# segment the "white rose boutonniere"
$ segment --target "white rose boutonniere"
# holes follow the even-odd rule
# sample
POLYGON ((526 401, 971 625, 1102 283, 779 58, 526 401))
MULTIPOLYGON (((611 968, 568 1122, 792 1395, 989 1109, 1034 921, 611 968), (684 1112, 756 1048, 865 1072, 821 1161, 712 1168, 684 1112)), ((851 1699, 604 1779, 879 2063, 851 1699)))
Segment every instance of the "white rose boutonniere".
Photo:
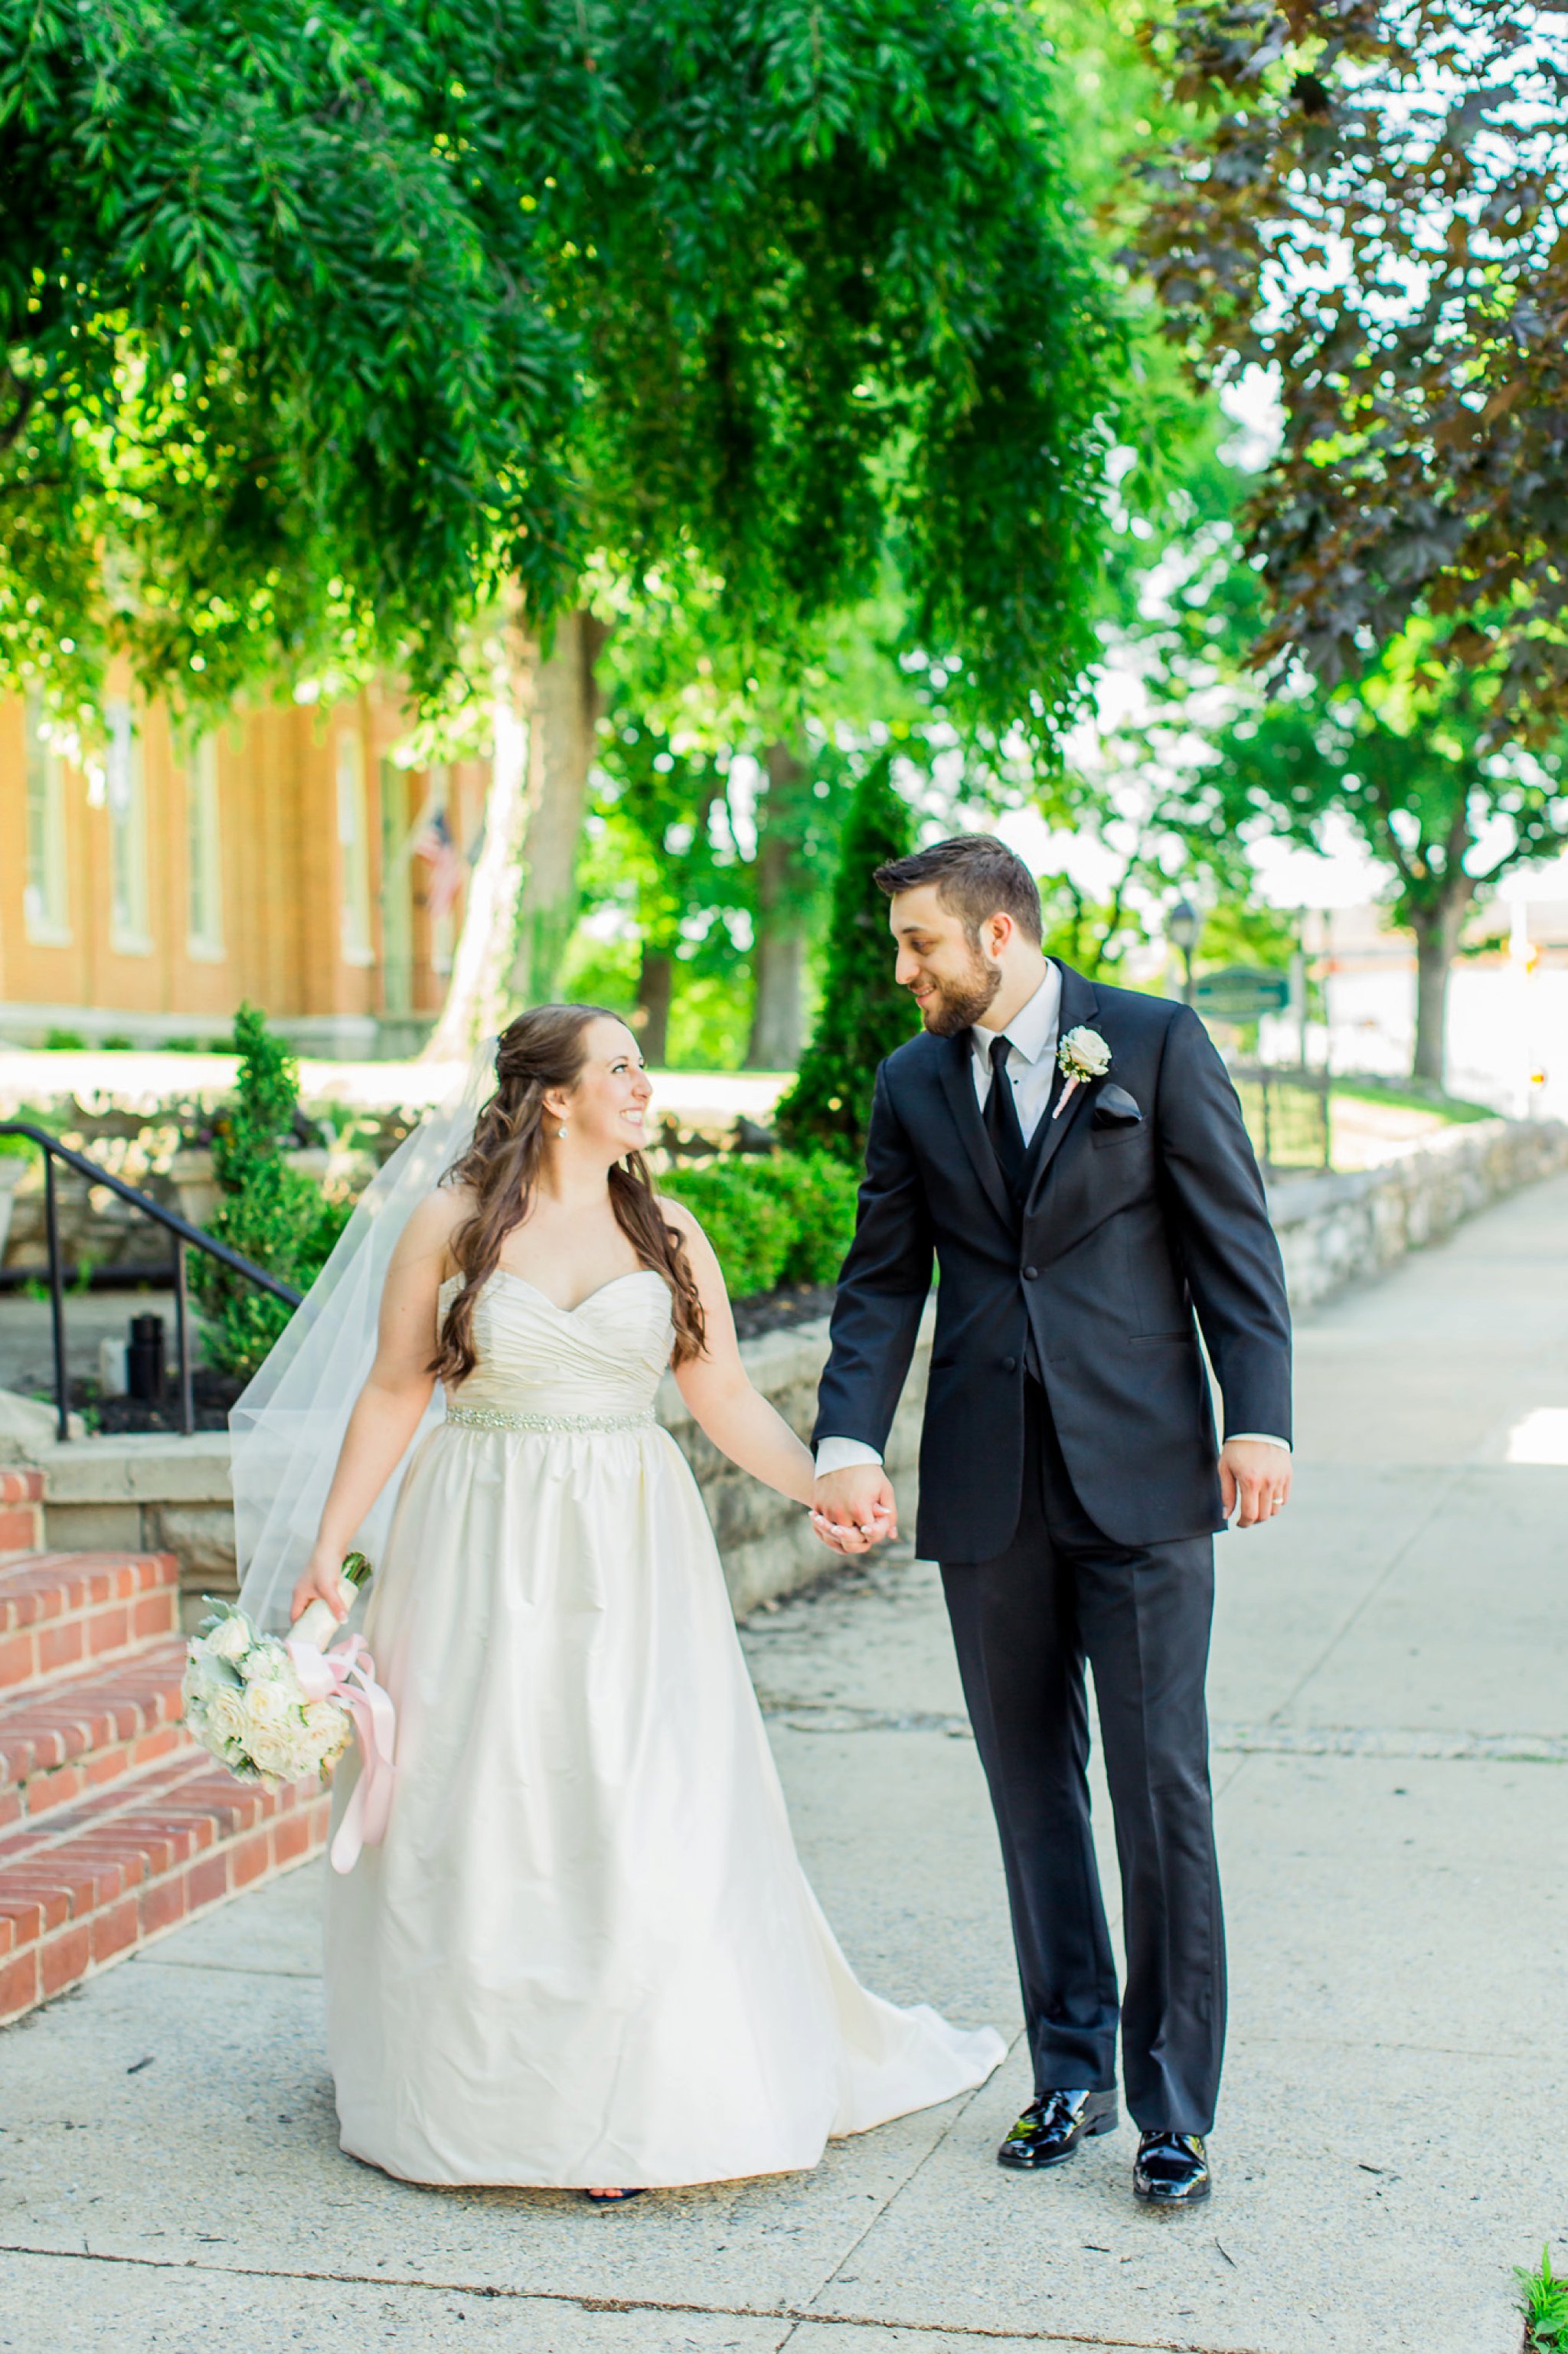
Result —
POLYGON ((1053 1119, 1059 1118, 1078 1086, 1105 1075, 1113 1060, 1107 1042, 1094 1030, 1079 1024, 1060 1039, 1056 1057, 1066 1082, 1052 1112, 1053 1119))

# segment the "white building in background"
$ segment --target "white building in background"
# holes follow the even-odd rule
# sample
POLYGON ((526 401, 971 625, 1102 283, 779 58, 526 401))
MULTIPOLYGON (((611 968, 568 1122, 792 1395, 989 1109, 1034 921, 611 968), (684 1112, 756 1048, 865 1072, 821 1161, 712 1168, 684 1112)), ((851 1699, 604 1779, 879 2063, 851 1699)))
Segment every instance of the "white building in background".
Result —
MULTIPOLYGON (((1449 1092, 1515 1116, 1537 1114, 1568 1118, 1568 876, 1556 868, 1510 879, 1511 886, 1478 916, 1470 930, 1506 936, 1507 946, 1457 959, 1449 985, 1446 1076, 1449 1092), (1531 896, 1531 884, 1553 889, 1563 896, 1531 896)), ((1328 1019, 1309 1025, 1308 1059, 1341 1073, 1361 1072, 1397 1078, 1408 1075, 1414 1052, 1416 966, 1412 937, 1388 929, 1386 910, 1375 904, 1309 910, 1305 919, 1308 956, 1321 986, 1328 1019)), ((1291 1061, 1298 1057, 1299 1034, 1296 1022, 1283 1018, 1264 1023, 1259 1048, 1267 1060, 1291 1061)))

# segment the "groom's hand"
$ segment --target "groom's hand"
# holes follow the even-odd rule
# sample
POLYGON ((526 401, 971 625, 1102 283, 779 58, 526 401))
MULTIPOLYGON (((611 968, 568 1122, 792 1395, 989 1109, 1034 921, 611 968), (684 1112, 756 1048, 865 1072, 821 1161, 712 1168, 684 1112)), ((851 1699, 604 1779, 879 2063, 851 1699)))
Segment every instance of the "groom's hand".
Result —
POLYGON ((1219 1458, 1224 1509, 1227 1521, 1234 1511, 1236 1526, 1243 1529, 1270 1519, 1283 1509, 1290 1494, 1292 1458, 1284 1447, 1259 1440, 1235 1439, 1225 1442, 1219 1458))
POLYGON ((862 1553, 874 1543, 897 1535, 896 1505, 894 1489, 882 1466, 869 1463, 850 1466, 817 1479, 814 1486, 812 1510, 813 1525, 821 1540, 832 1549, 845 1553, 862 1553))

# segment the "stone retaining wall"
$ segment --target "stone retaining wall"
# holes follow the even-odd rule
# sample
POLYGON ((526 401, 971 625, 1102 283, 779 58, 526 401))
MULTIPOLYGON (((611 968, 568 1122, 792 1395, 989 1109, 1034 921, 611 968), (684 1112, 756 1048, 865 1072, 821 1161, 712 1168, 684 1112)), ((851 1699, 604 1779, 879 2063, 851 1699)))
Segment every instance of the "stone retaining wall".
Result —
MULTIPOLYGON (((1270 1207, 1282 1246, 1292 1301, 1301 1310, 1348 1281, 1370 1277, 1521 1185, 1568 1167, 1568 1123, 1495 1120, 1456 1129, 1379 1169, 1349 1175, 1283 1180, 1271 1188, 1270 1207)), ((205 1434, 189 1440, 127 1438, 39 1447, 33 1456, 46 1472, 46 1543, 52 1547, 173 1551, 180 1560, 187 1620, 194 1624, 202 1593, 234 1590, 234 1548, 226 1434, 205 1434)), ((672 1379, 660 1390, 659 1414, 690 1459, 715 1525, 736 1613, 813 1580, 830 1563, 800 1509, 730 1466, 695 1427, 672 1379)), ((827 1352, 826 1319, 741 1344, 752 1378, 803 1437, 812 1426, 816 1382, 827 1352)), ((887 1453, 906 1528, 913 1528, 915 1468, 933 1319, 929 1312, 887 1453)))
POLYGON ((1463 1220, 1520 1187, 1568 1166, 1568 1124, 1558 1120, 1518 1121, 1497 1119, 1448 1129, 1434 1140, 1370 1171, 1277 1181, 1269 1190, 1269 1209, 1280 1242, 1292 1304, 1299 1312, 1350 1281, 1374 1276, 1411 1250, 1442 1238, 1463 1220))
MULTIPOLYGON (((185 1622, 194 1628, 204 1594, 235 1591, 235 1550, 227 1433, 204 1433, 188 1439, 145 1436, 42 1446, 33 1451, 45 1479, 44 1542, 50 1549, 168 1551, 179 1558, 185 1622)), ((658 1397, 658 1414, 691 1462, 717 1535, 737 1616, 775 1595, 810 1582, 830 1562, 800 1508, 735 1469, 697 1429, 673 1379, 666 1376, 658 1397)), ((741 1344, 751 1378, 804 1438, 814 1421, 816 1383, 827 1352, 826 1318, 741 1344)), ((913 1515, 915 1469, 933 1320, 929 1310, 888 1448, 888 1466, 899 1483, 901 1511, 913 1515)))

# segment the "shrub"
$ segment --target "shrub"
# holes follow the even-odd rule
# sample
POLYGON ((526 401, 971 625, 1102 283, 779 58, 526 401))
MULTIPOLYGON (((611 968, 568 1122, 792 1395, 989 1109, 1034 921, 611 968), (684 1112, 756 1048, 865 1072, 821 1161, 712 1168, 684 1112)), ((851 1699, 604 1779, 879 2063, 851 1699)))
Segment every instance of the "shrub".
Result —
POLYGON ((734 1158, 701 1168, 678 1172, 662 1180, 661 1191, 683 1203, 701 1222, 718 1257, 732 1298, 747 1298, 784 1284, 818 1285, 833 1282, 853 1232, 857 1182, 855 1172, 828 1153, 778 1153, 766 1158, 734 1158))
POLYGON ((828 1152, 820 1150, 803 1155, 783 1152, 757 1164, 757 1182, 788 1207, 794 1225, 794 1236, 779 1280, 786 1283, 819 1286, 834 1282, 853 1234, 859 1180, 858 1171, 828 1152))
MULTIPOLYGON (((235 1092, 214 1124, 213 1171, 224 1196, 209 1227, 214 1236, 303 1292, 319 1272, 350 1214, 350 1204, 328 1201, 317 1182, 292 1168, 283 1140, 292 1134, 297 1112, 297 1062, 256 1009, 243 1005, 236 1018, 234 1045, 240 1057, 235 1092)), ((206 1356, 217 1368, 246 1379, 256 1371, 290 1319, 288 1306, 203 1254, 192 1267, 192 1284, 207 1319, 206 1356)))
POLYGON ((44 1043, 46 1051, 85 1051, 86 1040, 81 1034, 69 1029, 57 1026, 48 1030, 44 1043))
POLYGON ((862 1160, 876 1069, 883 1059, 915 1034, 919 1019, 911 997, 895 982, 894 951, 887 928, 887 904, 871 878, 875 867, 912 847, 911 812, 892 784, 890 758, 883 758, 859 780, 846 815, 832 901, 821 1011, 794 1086, 778 1107, 775 1125, 782 1143, 800 1151, 818 1147, 858 1168, 862 1160))
POLYGON ((787 1203, 757 1181, 756 1172, 738 1158, 678 1172, 662 1181, 661 1191, 688 1207, 701 1223, 716 1255, 732 1299, 747 1297, 776 1288, 796 1237, 796 1224, 787 1203))

